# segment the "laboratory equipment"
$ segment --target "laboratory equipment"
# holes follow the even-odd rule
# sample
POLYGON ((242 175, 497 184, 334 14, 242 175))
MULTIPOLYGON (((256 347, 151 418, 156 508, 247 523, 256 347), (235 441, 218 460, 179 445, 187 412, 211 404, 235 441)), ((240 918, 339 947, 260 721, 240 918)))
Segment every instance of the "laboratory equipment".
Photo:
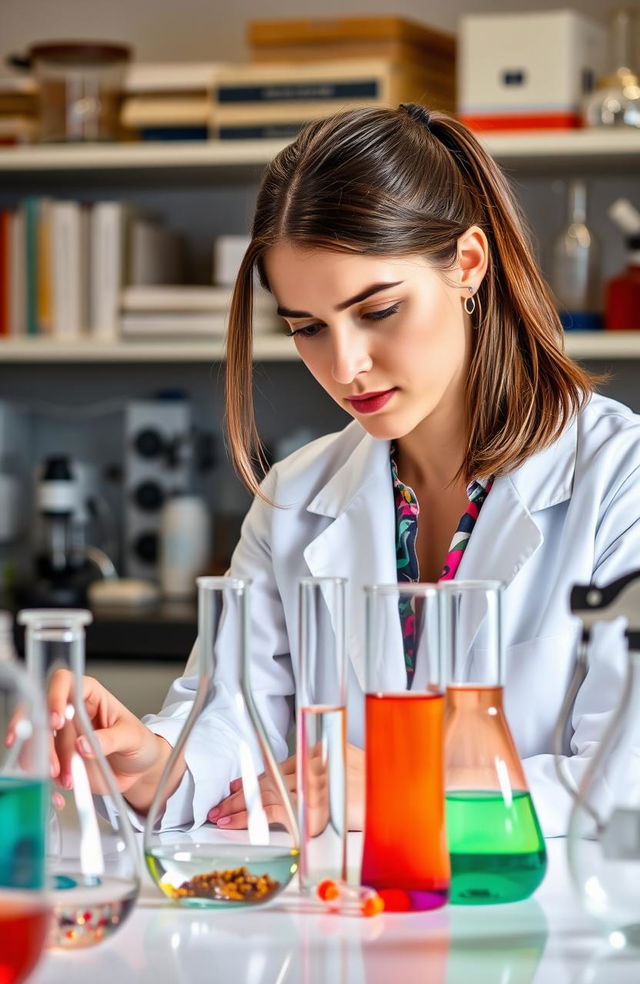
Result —
POLYGON ((637 19, 637 10, 630 6, 621 6, 609 11, 609 67, 606 75, 599 79, 597 87, 585 100, 583 106, 584 123, 588 126, 629 126, 640 127, 640 79, 636 71, 634 46, 636 41, 637 19))
POLYGON ((347 828, 346 743, 346 579, 328 578, 301 578, 299 584, 299 645, 296 695, 297 713, 297 764, 298 818, 301 838, 300 885, 303 892, 311 892, 324 879, 346 880, 346 832, 347 828))
POLYGON ((110 767, 95 736, 84 700, 85 627, 92 621, 92 613, 79 609, 32 609, 19 612, 18 623, 25 626, 25 650, 29 676, 43 691, 47 690, 54 674, 67 674, 69 692, 64 718, 57 722, 57 734, 71 752, 68 778, 63 771, 55 795, 58 838, 53 838, 48 858, 48 877, 53 914, 49 943, 53 948, 72 949, 91 946, 109 938, 126 920, 138 896, 140 884, 137 850, 126 807, 110 767))
POLYGON ((410 583, 366 586, 365 765, 365 819, 361 881, 377 890, 387 911, 430 910, 448 902, 450 866, 446 840, 444 792, 444 693, 441 670, 437 587, 428 584, 410 583), (408 601, 413 609, 416 661, 411 690, 407 690, 400 611, 408 601))
POLYGON ((600 246, 597 238, 587 222, 587 182, 583 179, 574 178, 567 182, 567 214, 565 224, 554 240, 552 253, 551 284, 557 303, 563 327, 567 330, 594 330, 602 327, 602 302, 601 293, 600 246))
POLYGON ((439 584, 441 607, 441 637, 447 684, 447 704, 445 741, 447 834, 451 861, 451 902, 461 904, 486 904, 515 901, 528 897, 540 885, 546 871, 546 851, 536 812, 504 711, 503 690, 504 667, 501 632, 502 584, 494 581, 453 581, 439 584))
MULTIPOLYGON (((570 599, 571 610, 581 620, 582 629, 575 673, 559 716, 556 732, 556 765, 559 779, 575 800, 570 818, 567 839, 568 862, 572 880, 585 908, 611 930, 619 932, 629 944, 640 947, 640 570, 636 570, 606 585, 574 586, 570 599), (588 670, 590 645, 600 622, 615 622, 606 628, 612 633, 619 628, 628 643, 627 674, 619 704, 595 753, 576 788, 563 769, 562 742, 577 692, 588 670)), ((607 637, 608 647, 616 645, 615 636, 607 637)))
MULTIPOLYGON (((202 577, 198 579, 198 629, 199 683, 193 706, 175 742, 148 813, 144 833, 144 848, 147 868, 163 894, 183 905, 198 907, 244 906, 267 902, 279 894, 297 872, 299 863, 298 832, 294 810, 257 709, 249 669, 249 630, 248 611, 249 581, 230 577, 202 577), (205 751, 218 785, 207 792, 209 806, 233 793, 244 793, 233 823, 219 823, 189 832, 171 827, 168 804, 182 756, 187 765, 205 751), (218 744, 213 744, 207 722, 217 717, 218 744), (215 697, 216 706, 213 716, 210 701, 215 697)), ((184 827, 184 818, 179 817, 176 826, 184 827)))
POLYGON ((627 268, 607 282, 605 297, 606 329, 611 330, 640 330, 640 213, 629 200, 623 198, 615 201, 608 209, 608 214, 625 236, 627 251, 627 268))
POLYGON ((48 737, 44 705, 41 695, 14 659, 11 616, 5 612, 0 612, 0 783, 0 980, 9 984, 24 980, 35 966, 46 943, 50 917, 45 874, 47 819, 49 791, 47 745, 48 737))

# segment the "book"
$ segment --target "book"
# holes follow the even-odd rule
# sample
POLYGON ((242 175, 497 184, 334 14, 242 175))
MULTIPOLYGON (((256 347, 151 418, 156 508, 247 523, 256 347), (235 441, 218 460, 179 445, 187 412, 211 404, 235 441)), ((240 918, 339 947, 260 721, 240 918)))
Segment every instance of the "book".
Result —
POLYGON ((38 312, 38 235, 39 199, 34 196, 28 196, 21 204, 24 220, 24 252, 25 274, 25 315, 26 335, 35 336, 39 335, 38 312))
POLYGON ((212 87, 219 65, 214 62, 133 62, 126 68, 123 89, 125 93, 169 93, 207 91, 212 87))
POLYGON ((52 256, 51 231, 51 214, 52 200, 43 196, 38 201, 37 224, 37 299, 36 304, 37 334, 42 335, 47 335, 51 333, 52 323, 52 256))
MULTIPOLYGON (((160 337, 165 339, 170 338, 204 337, 219 338, 226 336, 228 317, 227 312, 201 312, 193 313, 155 312, 151 314, 138 313, 124 314, 121 319, 120 328, 122 338, 147 338, 160 337)), ((253 331, 257 334, 275 333, 278 329, 278 323, 271 318, 256 316, 253 321, 253 331)))
MULTIPOLYGON (((221 69, 213 89, 213 125, 218 126, 220 114, 225 112, 224 125, 230 125, 235 122, 230 116, 230 109, 241 110, 280 106, 284 109, 299 105, 303 115, 305 105, 323 103, 335 111, 356 101, 361 104, 395 106, 404 101, 424 101, 433 108, 454 109, 453 77, 438 82, 425 70, 415 67, 399 66, 385 59, 351 59, 297 64, 288 63, 232 66, 221 69)), ((255 124, 273 122, 273 118, 262 121, 255 117, 255 124)), ((245 118, 236 121, 245 124, 245 118)))
POLYGON ((451 34, 413 20, 397 16, 381 15, 375 16, 301 18, 249 21, 246 34, 248 43, 252 50, 273 45, 292 46, 312 44, 337 45, 347 42, 353 43, 390 40, 401 40, 427 50, 441 49, 451 54, 455 53, 455 37, 451 34))
POLYGON ((97 338, 110 340, 118 334, 118 309, 120 292, 128 274, 128 228, 133 214, 130 205, 121 201, 99 201, 92 206, 90 225, 90 323, 91 333, 97 338))
POLYGON ((25 214, 23 208, 19 207, 12 212, 10 219, 9 289, 9 336, 14 337, 23 337, 26 333, 26 298, 27 290, 26 267, 26 245, 25 214))
MULTIPOLYGON (((120 309, 124 312, 221 312, 227 312, 231 301, 232 291, 231 287, 222 287, 198 285, 160 285, 156 286, 126 286, 121 293, 120 309)), ((272 295, 260 288, 254 291, 254 309, 275 312, 275 302, 272 295)))
POLYGON ((131 221, 129 232, 129 264, 127 282, 132 285, 156 285, 181 282, 182 273, 181 242, 179 236, 159 221, 141 216, 134 216, 131 221))
POLYGON ((77 201, 54 201, 51 206, 52 286, 52 335, 58 339, 71 339, 79 337, 89 329, 89 209, 77 201))
POLYGON ((144 95, 128 96, 123 102, 121 113, 121 121, 124 126, 133 129, 144 127, 162 125, 166 126, 207 125, 211 110, 210 97, 208 91, 200 94, 186 96, 178 95, 148 96, 144 95))
POLYGON ((10 329, 10 272, 11 226, 11 211, 3 208, 0 212, 0 337, 8 336, 10 329))

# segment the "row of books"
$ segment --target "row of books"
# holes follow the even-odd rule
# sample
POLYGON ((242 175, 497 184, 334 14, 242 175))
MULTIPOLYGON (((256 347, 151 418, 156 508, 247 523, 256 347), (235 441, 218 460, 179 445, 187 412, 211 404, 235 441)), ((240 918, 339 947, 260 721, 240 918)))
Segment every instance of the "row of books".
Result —
MULTIPOLYGON (((124 137, 149 140, 208 139, 234 140, 294 136, 307 121, 326 117, 341 109, 369 106, 397 106, 399 102, 424 101, 431 107, 454 112, 454 98, 456 45, 454 36, 401 17, 322 18, 249 22, 247 33, 251 60, 246 64, 194 63, 134 64, 128 68, 124 85, 121 118, 124 137)), ((7 113, 18 110, 17 98, 24 114, 33 113, 35 94, 34 80, 17 79, 15 92, 0 79, 0 126, 5 107, 7 113)))
MULTIPOLYGON (((134 340, 153 339, 174 339, 222 337, 226 334, 232 287, 225 286, 160 285, 156 286, 129 286, 122 290, 120 301, 120 329, 122 338, 134 340)), ((254 292, 253 331, 258 334, 271 333, 281 330, 282 322, 277 316, 272 296, 257 286, 254 292)))
POLYGON ((120 293, 125 284, 148 284, 179 282, 182 278, 181 242, 178 236, 158 219, 144 214, 123 201, 101 201, 88 204, 45 197, 28 196, 16 208, 0 210, 0 336, 49 336, 63 340, 72 340, 88 334, 101 339, 112 339, 118 334, 120 293))

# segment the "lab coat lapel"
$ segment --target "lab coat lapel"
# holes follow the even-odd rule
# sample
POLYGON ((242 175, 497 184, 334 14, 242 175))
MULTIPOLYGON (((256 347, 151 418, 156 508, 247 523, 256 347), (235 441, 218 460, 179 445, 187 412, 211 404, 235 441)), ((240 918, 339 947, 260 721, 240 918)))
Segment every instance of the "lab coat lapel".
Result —
MULTIPOLYGON (((312 577, 339 576, 348 578, 348 650, 359 684, 365 689, 364 618, 364 584, 394 583, 396 579, 395 556, 395 520, 388 443, 365 436, 346 462, 309 505, 309 512, 334 517, 334 521, 305 548, 304 557, 312 577)), ((404 666, 401 644, 393 659, 404 673, 404 666)))
MULTIPOLYGON (((531 559, 543 543, 543 535, 536 519, 537 512, 565 501, 571 496, 575 469, 577 431, 574 419, 555 443, 534 455, 510 473, 497 478, 481 510, 457 572, 456 579, 499 580, 507 589, 518 573, 531 559)), ((483 616, 483 606, 478 606, 475 612, 469 613, 460 643, 471 647, 483 616)))

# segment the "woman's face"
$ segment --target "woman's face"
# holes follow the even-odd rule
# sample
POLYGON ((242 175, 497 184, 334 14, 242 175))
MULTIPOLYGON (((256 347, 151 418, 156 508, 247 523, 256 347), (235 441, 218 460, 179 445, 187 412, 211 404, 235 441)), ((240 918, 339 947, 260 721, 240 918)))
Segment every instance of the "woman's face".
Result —
POLYGON ((264 262, 267 279, 303 362, 328 394, 375 438, 396 440, 412 432, 425 420, 454 413, 457 418, 464 403, 464 391, 470 348, 470 321, 463 308, 464 287, 452 285, 465 274, 453 271, 446 278, 420 255, 379 257, 300 247, 284 242, 266 251, 264 262))

